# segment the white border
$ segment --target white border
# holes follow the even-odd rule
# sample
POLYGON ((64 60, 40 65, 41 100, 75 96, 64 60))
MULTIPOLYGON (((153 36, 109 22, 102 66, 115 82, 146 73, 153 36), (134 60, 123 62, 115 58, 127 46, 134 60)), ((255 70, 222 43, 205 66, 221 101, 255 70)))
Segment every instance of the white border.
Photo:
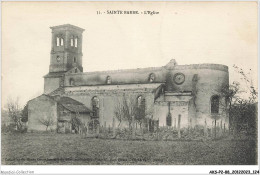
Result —
MULTIPOLYGON (((260 160, 259 153, 258 151, 258 165, 215 165, 217 166, 209 165, 164 165, 154 166, 148 165, 144 166, 140 165, 132 166, 134 165, 129 166, 107 165, 108 166, 100 165, 94 165, 96 166, 88 165, 53 165, 49 166, 45 165, 35 166, 28 165, 24 166, 10 165, 0 165, 1 172, 7 172, 7 174, 31 174, 29 173, 25 173, 27 171, 33 171, 33 174, 202 174, 208 174, 212 170, 228 170, 232 173, 232 170, 248 170, 252 171, 255 170, 259 170, 259 164, 260 160)), ((0 0, 0 2, 11 2, 34 1, 45 1, 49 2, 58 0, 0 0)), ((228 0, 232 2, 236 1, 257 2, 258 4, 258 10, 259 11, 259 0, 228 0)), ((259 55, 258 53, 258 74, 260 77, 259 65, 260 67, 259 55)), ((259 29, 259 22, 260 16, 258 12, 258 31, 259 29)), ((200 0, 200 2, 207 2, 212 0, 200 0)), ((0 21, 2 25, 2 17, 0 12, 0 21)), ((130 0, 133 1, 148 1, 144 0, 130 0)), ((126 0, 113 0, 116 1, 128 1, 126 0)), ((190 0, 188 1, 199 2, 196 0, 190 0)), ((258 81, 258 87, 260 87, 260 81, 258 81)), ((149 0, 152 1, 163 1, 161 0, 149 0)), ((186 1, 188 0, 174 0, 177 1, 186 1)), ((258 42, 259 44, 260 39, 258 34, 258 42)), ((227 0, 216 0, 222 2, 227 0)), ((0 48, 2 46, 1 39, 0 44, 0 48)), ((260 132, 258 128, 258 136, 259 136, 260 132)), ((2 61, 2 55, 0 50, 1 59, 2 61)), ((0 71, 2 65, 0 62, 0 71)), ((90 1, 98 1, 96 0, 87 0, 90 1)), ((258 44, 258 52, 260 48, 258 44)), ((260 142, 258 138, 258 146, 260 142)), ((79 1, 86 1, 84 0, 76 0, 79 1)), ((166 1, 173 1, 171 0, 163 0, 166 1)), ((258 109, 260 105, 258 102, 258 109)), ((101 1, 107 1, 105 0, 98 0, 101 1)), ((1 85, 1 93, 2 95, 2 90, 1 85)), ((258 114, 258 120, 259 118, 259 112, 258 114)), ((258 127, 260 126, 258 121, 258 127)), ((68 0, 62 0, 65 1, 70 1, 68 0)), ((257 149, 259 150, 259 145, 257 149)), ((0 7, 2 7, 1 3, 0 7)), ((258 96, 258 100, 260 99, 258 96)), ((1 103, 2 106, 2 100, 1 103)), ((1 149, 1 143, 0 146, 1 149)))
POLYGON ((8 166, 2 166, 0 171, 10 171, 10 174, 21 174, 18 172, 25 171, 34 171, 34 174, 192 174, 208 174, 212 170, 224 170, 222 171, 228 170, 232 173, 232 170, 251 170, 251 174, 253 170, 259 170, 258 165, 250 165, 246 166, 242 165, 228 166, 230 165, 219 165, 215 166, 199 165, 200 166, 194 165, 190 166, 184 165, 180 165, 176 166, 172 165, 144 166, 140 165, 130 166, 125 165, 121 166, 111 166, 107 165, 107 166, 102 165, 88 166, 77 165, 77 166, 62 165, 56 166, 58 165, 46 166, 43 165, 39 166, 14 166, 10 165, 8 166))

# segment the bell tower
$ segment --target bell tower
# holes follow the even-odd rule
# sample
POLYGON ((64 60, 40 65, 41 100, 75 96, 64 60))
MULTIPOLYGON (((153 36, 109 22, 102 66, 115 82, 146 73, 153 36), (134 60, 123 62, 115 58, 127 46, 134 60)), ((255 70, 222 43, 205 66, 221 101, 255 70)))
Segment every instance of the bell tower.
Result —
POLYGON ((64 24, 66 25, 62 25, 51 27, 52 31, 52 38, 51 47, 50 60, 49 73, 44 76, 44 94, 48 94, 59 88, 64 86, 64 74, 73 68, 78 68, 79 72, 83 72, 82 61, 82 34, 84 29, 68 24, 64 24))
POLYGON ((68 24, 64 24, 66 25, 62 25, 51 27, 52 31, 51 55, 50 61, 49 72, 65 72, 75 67, 76 67, 82 72, 83 72, 82 61, 82 34, 84 30, 84 29, 68 24))

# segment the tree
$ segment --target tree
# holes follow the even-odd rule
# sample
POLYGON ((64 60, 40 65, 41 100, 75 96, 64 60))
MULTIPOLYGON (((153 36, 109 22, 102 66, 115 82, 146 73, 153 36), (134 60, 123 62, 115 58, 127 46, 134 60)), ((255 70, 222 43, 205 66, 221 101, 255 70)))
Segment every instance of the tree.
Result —
POLYGON ((70 122, 75 129, 75 132, 78 133, 79 133, 80 129, 80 128, 83 124, 77 115, 73 116, 75 115, 73 115, 70 122))
MULTIPOLYGON (((89 126, 91 123, 91 121, 84 123, 80 118, 80 117, 79 113, 76 113, 76 115, 73 115, 70 122, 74 128, 76 133, 83 134, 86 136, 87 136, 88 132, 89 126)), ((93 125, 92 128, 94 128, 93 125)))
POLYGON ((21 114, 22 116, 21 121, 25 123, 26 122, 28 121, 28 102, 24 107, 22 111, 21 110, 21 114))
POLYGON ((236 72, 238 72, 240 74, 241 78, 240 78, 244 83, 246 87, 246 91, 244 92, 248 95, 248 99, 246 99, 247 102, 251 104, 255 103, 258 97, 258 93, 254 85, 253 86, 253 81, 251 77, 250 78, 251 74, 251 68, 248 73, 245 73, 243 69, 238 67, 239 66, 233 65, 234 69, 235 67, 236 72))
POLYGON ((122 103, 123 121, 124 120, 128 122, 129 129, 131 129, 132 124, 133 120, 133 116, 135 116, 137 110, 136 101, 135 102, 134 98, 129 97, 128 100, 124 95, 122 103))
POLYGON ((253 86, 253 81, 251 75, 251 69, 247 72, 235 65, 234 66, 235 70, 240 74, 240 78, 243 82, 245 86, 245 88, 243 92, 242 90, 241 97, 237 99, 236 103, 235 103, 231 114, 235 113, 234 114, 235 131, 238 132, 241 130, 245 130, 249 133, 253 133, 252 132, 256 133, 257 119, 257 107, 256 102, 258 98, 258 93, 254 85, 253 86))
POLYGON ((118 124, 118 128, 119 128, 121 124, 124 119, 124 116, 123 105, 122 101, 118 100, 117 104, 115 106, 114 110, 114 114, 119 123, 118 124))
POLYGON ((54 125, 55 121, 54 123, 53 117, 52 119, 49 115, 49 117, 43 117, 38 119, 39 123, 45 126, 46 126, 46 132, 48 129, 48 127, 54 125))
POLYGON ((241 90, 242 89, 240 83, 236 82, 234 82, 230 85, 222 88, 222 95, 226 98, 226 102, 228 105, 229 120, 230 130, 234 132, 235 133, 239 132, 244 126, 242 125, 247 125, 247 130, 250 129, 249 126, 255 130, 256 116, 257 107, 255 106, 258 95, 257 91, 252 82, 253 82, 250 77, 250 72, 245 74, 244 70, 235 65, 233 66, 235 70, 241 77, 242 82, 240 82, 244 84, 245 89, 241 90))
POLYGON ((122 121, 126 121, 128 124, 130 130, 132 125, 133 119, 133 115, 135 119, 136 118, 138 109, 136 101, 136 99, 132 97, 129 97, 123 96, 122 100, 118 100, 118 102, 115 107, 114 109, 114 113, 116 118, 119 122, 119 126, 118 124, 119 127, 122 121))
POLYGON ((21 121, 21 111, 19 103, 19 98, 14 99, 10 97, 9 97, 7 101, 8 116, 9 116, 14 123, 17 130, 20 131, 23 129, 21 121))
POLYGON ((143 97, 141 96, 137 98, 140 98, 141 101, 140 102, 140 104, 138 104, 139 102, 135 103, 136 106, 137 104, 136 109, 136 112, 135 119, 139 125, 140 127, 141 128, 143 121, 144 120, 146 116, 150 114, 150 112, 147 112, 145 105, 145 99, 141 98, 143 97))
POLYGON ((238 95, 239 95, 240 91, 240 84, 237 82, 233 82, 232 84, 222 87, 221 92, 221 97, 222 95, 225 99, 224 103, 220 103, 220 107, 221 106, 223 110, 224 108, 223 112, 227 112, 229 115, 229 129, 231 130, 235 129, 233 127, 234 119, 233 108, 234 106, 237 102, 240 99, 238 95))

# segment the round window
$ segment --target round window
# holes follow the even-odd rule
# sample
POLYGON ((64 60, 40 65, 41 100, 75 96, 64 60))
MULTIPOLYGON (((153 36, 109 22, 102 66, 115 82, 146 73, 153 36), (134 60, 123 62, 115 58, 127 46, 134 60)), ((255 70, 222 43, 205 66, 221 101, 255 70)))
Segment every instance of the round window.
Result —
POLYGON ((173 78, 174 82, 179 85, 183 83, 185 80, 185 75, 182 73, 176 73, 173 78))

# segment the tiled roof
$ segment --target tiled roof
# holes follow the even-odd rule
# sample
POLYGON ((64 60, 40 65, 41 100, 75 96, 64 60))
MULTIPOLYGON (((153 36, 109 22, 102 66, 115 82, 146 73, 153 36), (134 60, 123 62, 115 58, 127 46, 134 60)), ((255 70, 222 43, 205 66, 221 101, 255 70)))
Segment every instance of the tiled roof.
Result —
POLYGON ((64 94, 64 88, 62 87, 60 87, 48 94, 49 95, 53 96, 56 95, 60 95, 64 94))
POLYGON ((65 87, 65 92, 74 91, 83 91, 87 92, 96 91, 114 91, 114 90, 118 91, 123 90, 123 91, 130 90, 134 90, 136 91, 141 90, 145 91, 150 90, 156 90, 160 85, 161 87, 162 83, 151 83, 149 84, 133 84, 115 85, 106 85, 88 86, 81 86, 65 87))
MULTIPOLYGON (((84 86, 107 85, 107 78, 110 77, 110 85, 133 84, 141 84, 150 83, 150 75, 154 75, 153 83, 164 83, 168 81, 169 77, 176 73, 184 71, 184 73, 188 74, 187 78, 193 76, 193 71, 196 75, 200 69, 205 70, 205 69, 210 70, 218 70, 223 71, 228 73, 228 67, 224 65, 216 64, 201 64, 183 65, 179 65, 172 59, 166 66, 158 67, 147 68, 131 69, 120 70, 108 71, 83 72, 77 73, 65 74, 64 86, 69 87, 72 79, 75 86, 84 86)), ((186 89, 189 90, 191 89, 186 89)))
POLYGON ((72 112, 85 113, 89 113, 93 112, 82 103, 75 100, 69 97, 65 97, 58 95, 54 96, 46 95, 48 94, 43 94, 39 96, 29 101, 29 102, 36 99, 37 98, 42 97, 40 96, 45 96, 50 99, 57 102, 57 103, 61 105, 65 108, 72 112))
POLYGON ((93 112, 89 109, 83 104, 71 98, 67 97, 60 97, 59 100, 55 100, 60 104, 70 111, 75 112, 84 113, 88 113, 93 112))
POLYGON ((62 28, 66 29, 67 27, 67 29, 71 28, 79 30, 80 30, 82 33, 85 29, 69 24, 62 24, 64 25, 53 26, 49 28, 53 29, 57 29, 62 28))

